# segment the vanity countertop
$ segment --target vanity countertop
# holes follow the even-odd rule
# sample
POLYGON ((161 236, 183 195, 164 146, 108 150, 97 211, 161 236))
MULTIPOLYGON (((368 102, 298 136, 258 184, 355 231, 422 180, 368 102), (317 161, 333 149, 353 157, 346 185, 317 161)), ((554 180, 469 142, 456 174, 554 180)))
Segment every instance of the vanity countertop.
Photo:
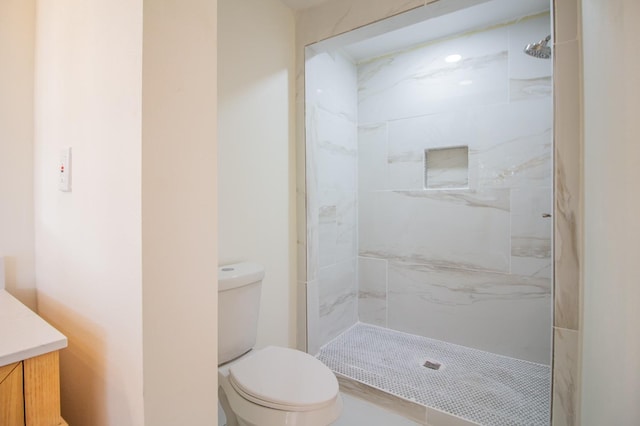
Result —
POLYGON ((24 305, 5 290, 0 287, 0 367, 19 361, 61 349, 67 347, 67 338, 61 333, 24 305))

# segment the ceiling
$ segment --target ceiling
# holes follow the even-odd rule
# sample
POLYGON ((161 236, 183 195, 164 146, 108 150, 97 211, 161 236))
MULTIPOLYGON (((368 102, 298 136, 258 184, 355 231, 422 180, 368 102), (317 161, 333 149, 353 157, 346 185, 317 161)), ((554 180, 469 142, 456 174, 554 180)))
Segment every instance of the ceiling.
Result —
POLYGON ((292 9, 296 10, 300 10, 309 8, 318 5, 329 0, 281 0, 283 3, 292 9))
MULTIPOLYGON (((391 31, 359 41, 353 42, 346 41, 340 45, 338 40, 333 44, 341 47, 354 61, 358 62, 379 56, 430 40, 434 40, 471 30, 483 28, 515 19, 549 10, 549 0, 529 0, 525 1, 517 0, 490 0, 471 7, 465 8, 391 31)), ((304 0, 295 0, 301 2, 304 0)))

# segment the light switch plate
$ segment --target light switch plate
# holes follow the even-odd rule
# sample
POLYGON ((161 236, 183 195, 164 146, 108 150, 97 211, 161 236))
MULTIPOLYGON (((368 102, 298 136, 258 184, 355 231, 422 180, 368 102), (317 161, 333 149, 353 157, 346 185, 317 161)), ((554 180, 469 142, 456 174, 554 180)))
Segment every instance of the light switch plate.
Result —
POLYGON ((71 148, 65 148, 60 151, 59 178, 59 190, 65 192, 71 192, 71 148))

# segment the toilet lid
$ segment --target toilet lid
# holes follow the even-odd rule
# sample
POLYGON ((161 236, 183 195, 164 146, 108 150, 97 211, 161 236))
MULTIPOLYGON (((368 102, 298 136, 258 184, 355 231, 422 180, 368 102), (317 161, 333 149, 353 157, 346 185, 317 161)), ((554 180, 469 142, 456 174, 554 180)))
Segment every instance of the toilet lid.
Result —
POLYGON ((234 389, 246 399, 263 406, 288 411, 309 411, 325 407, 335 401, 339 390, 338 382, 331 370, 314 357, 301 351, 279 347, 268 347, 258 351, 253 355, 232 366, 229 371, 229 380, 234 389))

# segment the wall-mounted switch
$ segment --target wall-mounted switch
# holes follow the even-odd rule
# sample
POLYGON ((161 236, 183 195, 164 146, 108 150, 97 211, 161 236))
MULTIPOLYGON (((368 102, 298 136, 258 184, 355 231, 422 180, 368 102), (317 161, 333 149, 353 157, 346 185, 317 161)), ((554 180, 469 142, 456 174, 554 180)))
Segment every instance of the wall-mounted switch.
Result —
POLYGON ((60 151, 59 174, 59 190, 65 192, 71 192, 71 148, 65 148, 60 151))

